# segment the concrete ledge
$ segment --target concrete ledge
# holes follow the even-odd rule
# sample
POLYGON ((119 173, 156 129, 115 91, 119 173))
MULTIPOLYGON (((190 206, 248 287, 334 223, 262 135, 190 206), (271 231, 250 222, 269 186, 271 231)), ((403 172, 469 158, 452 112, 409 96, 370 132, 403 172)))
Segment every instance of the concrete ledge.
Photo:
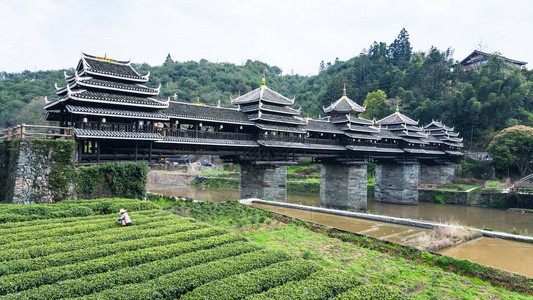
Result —
POLYGON ((278 202, 261 200, 261 199, 252 198, 248 199, 240 200, 240 203, 244 204, 249 205, 253 203, 269 205, 290 208, 303 210, 317 212, 325 213, 342 216, 352 217, 371 220, 417 227, 431 229, 440 224, 433 222, 416 220, 410 219, 385 216, 361 213, 340 210, 309 206, 278 202))
MULTIPOLYGON (((452 228, 464 228, 460 226, 448 225, 435 222, 393 217, 361 213, 339 210, 317 207, 270 201, 267 201, 255 198, 248 199, 244 199, 239 201, 241 204, 250 205, 254 203, 303 210, 330 214, 342 216, 358 218, 404 225, 429 229, 433 229, 438 226, 452 228)), ((480 232, 485 236, 522 242, 533 243, 533 237, 524 236, 501 232, 489 231, 473 228, 469 228, 469 229, 480 232)))

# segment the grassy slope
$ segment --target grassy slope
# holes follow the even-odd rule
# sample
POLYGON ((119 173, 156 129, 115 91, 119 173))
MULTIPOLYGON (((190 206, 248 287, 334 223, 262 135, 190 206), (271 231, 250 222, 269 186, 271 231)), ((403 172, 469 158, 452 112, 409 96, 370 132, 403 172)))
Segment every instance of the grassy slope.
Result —
MULTIPOLYGON (((326 299, 348 292, 347 300, 362 295, 389 295, 391 299, 400 299, 398 292, 387 287, 369 285, 363 290, 357 289, 361 280, 342 271, 327 272, 318 264, 279 249, 265 249, 256 243, 247 242, 243 235, 224 228, 215 227, 159 209, 151 202, 141 202, 137 200, 110 199, 66 202, 59 204, 27 206, 0 205, 0 214, 31 216, 43 218, 30 221, 22 219, 16 221, 4 220, 0 224, 0 299, 57 299, 62 298, 97 299, 153 299, 172 298, 195 299, 239 299, 256 296, 262 300, 262 293, 269 293, 281 299, 294 299, 293 288, 300 290, 299 299, 326 299), (135 226, 123 227, 116 223, 118 207, 127 207, 135 226), (63 214, 65 210, 72 212, 83 206, 83 216, 73 217, 63 214), (319 288, 320 295, 307 291, 319 288)), ((269 213, 250 209, 237 203, 232 203, 223 207, 189 202, 159 201, 163 205, 171 205, 182 214, 195 215, 228 228, 241 228, 247 224, 270 223, 269 213), (234 220, 244 216, 245 220, 241 223, 234 220)))
POLYGON ((471 299, 530 299, 529 295, 510 291, 502 287, 491 286, 488 282, 475 278, 471 278, 453 273, 444 271, 440 268, 423 264, 393 255, 359 247, 351 243, 328 237, 326 234, 317 233, 293 224, 286 224, 270 218, 263 218, 269 213, 246 208, 235 203, 208 203, 202 204, 165 200, 156 203, 176 208, 180 213, 205 221, 224 226, 232 231, 240 233, 268 249, 285 249, 305 259, 316 262, 327 269, 343 270, 360 278, 366 284, 377 284, 381 283, 399 288, 411 297, 418 299, 437 299, 448 298, 471 299), (263 222, 258 222, 260 216, 263 222))

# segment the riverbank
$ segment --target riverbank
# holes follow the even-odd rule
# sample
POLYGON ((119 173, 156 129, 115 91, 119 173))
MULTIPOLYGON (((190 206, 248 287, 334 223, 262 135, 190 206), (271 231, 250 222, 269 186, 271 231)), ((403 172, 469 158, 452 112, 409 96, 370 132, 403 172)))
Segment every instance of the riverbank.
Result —
POLYGON ((530 278, 443 256, 439 256, 390 243, 371 239, 324 226, 264 212, 260 212, 256 209, 243 209, 241 205, 235 202, 219 203, 206 202, 202 203, 187 202, 165 197, 155 196, 152 201, 177 213, 197 218, 242 234, 267 249, 284 249, 307 260, 313 261, 327 269, 344 271, 361 279, 365 284, 378 283, 399 289, 413 299, 444 298, 513 299, 527 299, 533 284, 530 278), (494 273, 499 279, 491 283, 473 274, 477 273, 487 276, 494 273), (509 290, 525 292, 526 294, 516 293, 509 290))
MULTIPOLYGON (((451 205, 443 205, 431 202, 422 202, 415 206, 409 206, 376 202, 374 201, 372 193, 369 194, 367 205, 367 212, 373 214, 412 219, 419 220, 436 221, 441 223, 452 222, 454 221, 475 228, 514 233, 529 233, 533 232, 533 218, 531 214, 527 214, 499 209, 477 207, 473 206, 451 205)), ((191 187, 160 185, 148 185, 147 190, 163 195, 189 197, 195 199, 212 201, 217 202, 222 201, 239 200, 238 193, 238 188, 218 187, 210 187, 206 185, 191 187)), ((320 207, 320 199, 318 193, 299 193, 289 192, 287 195, 287 203, 299 204, 310 206, 320 207)))

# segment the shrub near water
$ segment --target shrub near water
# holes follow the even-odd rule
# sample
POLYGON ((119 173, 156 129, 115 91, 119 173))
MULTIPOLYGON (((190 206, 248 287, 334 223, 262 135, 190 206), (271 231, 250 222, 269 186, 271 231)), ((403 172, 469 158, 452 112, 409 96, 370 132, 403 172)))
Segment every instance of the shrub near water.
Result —
POLYGON ((237 201, 230 201, 222 203, 208 202, 193 202, 189 199, 185 199, 168 196, 163 196, 152 194, 148 194, 147 198, 155 203, 168 209, 179 215, 187 217, 192 217, 198 220, 211 223, 220 226, 239 226, 251 224, 261 224, 268 221, 273 214, 267 211, 255 209, 241 204, 237 201))

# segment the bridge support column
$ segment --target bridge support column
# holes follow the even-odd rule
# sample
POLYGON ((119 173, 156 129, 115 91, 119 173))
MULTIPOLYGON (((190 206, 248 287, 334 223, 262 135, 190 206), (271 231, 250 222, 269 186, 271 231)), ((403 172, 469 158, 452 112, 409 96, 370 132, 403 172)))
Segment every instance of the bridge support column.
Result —
POLYGON ((355 165, 335 164, 322 164, 321 169, 320 194, 320 203, 321 207, 340 209, 355 209, 359 211, 366 211, 367 205, 367 164, 363 163, 355 165))
POLYGON ((443 185, 450 184, 453 182, 455 175, 455 164, 451 163, 449 164, 434 165, 422 164, 420 165, 419 184, 432 184, 443 185))
POLYGON ((418 187, 419 165, 416 163, 404 163, 400 164, 394 163, 377 163, 375 173, 375 201, 382 202, 400 204, 418 205, 418 187))
POLYGON ((239 196, 240 199, 251 198, 264 198, 276 201, 286 202, 287 169, 286 166, 240 164, 239 196))

